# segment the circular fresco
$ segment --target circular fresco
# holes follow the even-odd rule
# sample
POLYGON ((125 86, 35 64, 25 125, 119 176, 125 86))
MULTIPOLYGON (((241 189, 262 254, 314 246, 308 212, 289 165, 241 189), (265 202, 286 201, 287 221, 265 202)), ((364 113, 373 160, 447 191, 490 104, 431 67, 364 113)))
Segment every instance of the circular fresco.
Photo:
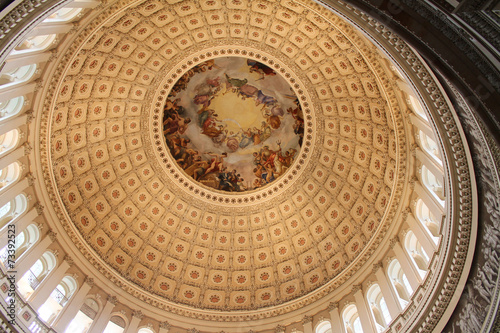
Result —
POLYGON ((165 103, 163 121, 163 132, 172 157, 180 168, 197 182, 211 188, 228 192, 242 192, 256 189, 273 182, 285 173, 298 155, 304 137, 304 123, 302 111, 297 97, 287 82, 271 68, 255 60, 239 57, 221 57, 203 62, 190 69, 176 82, 165 103))

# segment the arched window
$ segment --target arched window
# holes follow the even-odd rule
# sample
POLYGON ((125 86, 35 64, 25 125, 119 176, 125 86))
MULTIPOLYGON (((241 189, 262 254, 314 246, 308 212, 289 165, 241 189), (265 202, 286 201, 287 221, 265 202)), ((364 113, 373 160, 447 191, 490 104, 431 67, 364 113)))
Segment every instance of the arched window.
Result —
POLYGON ((318 333, 332 333, 332 328, 330 322, 325 320, 325 321, 320 322, 317 326, 315 332, 318 333))
POLYGON ((345 326, 346 333, 363 333, 363 331, 357 309, 355 305, 351 304, 352 305, 347 306, 342 313, 342 316, 345 326))
POLYGON ((87 333, 90 329, 91 326, 99 311, 99 304, 95 300, 91 298, 86 298, 82 306, 77 314, 74 319, 73 319, 64 333, 87 333))
MULTIPOLYGON (((17 259, 37 242, 39 238, 39 229, 35 224, 31 224, 24 230, 16 236, 15 241, 15 258, 17 259)), ((9 249, 8 244, 0 250, 0 259, 4 266, 6 265, 8 261, 9 249)))
POLYGON ((434 138, 432 138, 420 130, 418 135, 420 143, 422 148, 440 164, 442 164, 442 161, 440 153, 439 148, 434 138))
POLYGON ((383 296, 380 288, 378 284, 373 284, 369 289, 367 293, 368 304, 369 304, 371 311, 377 327, 377 330, 381 332, 385 329, 390 322, 391 318, 387 305, 383 296))
POLYGON ((90 329, 95 318, 99 312, 99 304, 92 298, 87 298, 78 312, 66 329, 63 333, 87 333, 90 329))
POLYGON ((444 207, 444 190, 442 180, 442 175, 435 175, 424 165, 422 165, 421 172, 422 180, 424 184, 434 195, 438 200, 444 207))
POLYGON ((409 282, 401 267, 400 263, 396 258, 390 264, 388 268, 388 275, 392 281, 392 284, 398 296, 400 302, 403 308, 409 303, 410 297, 413 291, 409 282))
POLYGON ((77 284, 73 277, 65 276, 61 281, 57 287, 53 290, 49 297, 46 301, 38 310, 39 318, 46 322, 48 324, 52 324, 57 316, 67 303, 77 288, 77 284))
POLYGON ((5 102, 0 102, 0 122, 1 122, 9 118, 14 116, 19 113, 22 109, 24 105, 25 101, 25 99, 23 96, 19 96, 11 99, 5 102))
POLYGON ((19 163, 17 162, 13 162, 6 167, 1 170, 0 171, 0 193, 5 190, 8 186, 14 183, 18 180, 21 173, 21 168, 19 163))
POLYGON ((50 251, 46 251, 35 263, 23 276, 17 283, 19 293, 26 299, 35 291, 46 276, 53 270, 57 262, 55 256, 50 251))
POLYGON ((0 135, 0 157, 16 147, 19 141, 20 135, 20 133, 18 129, 14 129, 0 135))
POLYGON ((120 333, 124 332, 126 326, 126 322, 124 318, 120 316, 116 315, 113 315, 107 325, 103 332, 104 333, 120 333))
POLYGON ((437 244, 439 238, 440 222, 423 201, 420 197, 416 202, 416 214, 417 218, 425 227, 433 237, 434 242, 437 244))
POLYGON ((56 38, 56 34, 51 34, 49 35, 42 35, 30 37, 26 39, 17 46, 11 54, 14 55, 21 54, 25 54, 37 51, 41 51, 46 49, 54 42, 56 38))
POLYGON ((19 178, 21 169, 19 163, 17 162, 13 162, 1 170, 0 171, 0 191, 5 188, 9 185, 13 183, 19 178))
POLYGON ((65 22, 70 21, 78 15, 82 10, 82 8, 61 8, 46 18, 43 22, 65 22))
POLYGON ((7 225, 11 220, 17 216, 21 215, 26 209, 28 204, 26 196, 23 194, 19 194, 12 200, 8 202, 2 207, 0 209, 0 229, 7 225))
POLYGON ((29 80, 33 77, 36 72, 37 68, 37 64, 31 64, 29 65, 25 65, 7 72, 0 73, 0 89, 8 86, 16 85, 29 80))
POLYGON ((418 270, 420 274, 423 278, 428 270, 429 256, 428 256, 415 235, 412 231, 409 231, 405 238, 405 247, 408 253, 418 270))
POLYGON ((421 117, 421 118, 427 122, 428 122, 428 119, 426 114, 420 103, 414 96, 410 95, 409 94, 409 99, 410 105, 415 114, 416 114, 421 117))
POLYGON ((138 331, 138 333, 155 333, 152 329, 148 328, 140 328, 138 331))

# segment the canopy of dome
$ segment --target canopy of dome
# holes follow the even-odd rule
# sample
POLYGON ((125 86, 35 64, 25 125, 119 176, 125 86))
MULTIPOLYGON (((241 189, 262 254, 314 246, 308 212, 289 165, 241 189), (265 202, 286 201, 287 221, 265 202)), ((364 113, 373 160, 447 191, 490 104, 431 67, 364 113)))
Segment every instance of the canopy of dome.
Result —
POLYGON ((388 231, 397 227, 401 210, 406 208, 410 191, 406 190, 411 155, 407 152, 408 132, 401 109, 398 88, 387 75, 388 65, 378 49, 348 22, 313 1, 274 1, 222 0, 172 1, 136 1, 124 6, 110 6, 83 29, 60 62, 53 78, 54 94, 46 97, 51 106, 42 119, 41 136, 47 188, 54 207, 67 234, 93 267, 120 289, 159 308, 185 314, 215 309, 222 316, 232 310, 247 311, 260 309, 263 317, 285 313, 322 299, 357 276, 376 259, 381 242, 388 240, 388 231), (224 168, 240 173, 239 181, 223 185, 224 168))

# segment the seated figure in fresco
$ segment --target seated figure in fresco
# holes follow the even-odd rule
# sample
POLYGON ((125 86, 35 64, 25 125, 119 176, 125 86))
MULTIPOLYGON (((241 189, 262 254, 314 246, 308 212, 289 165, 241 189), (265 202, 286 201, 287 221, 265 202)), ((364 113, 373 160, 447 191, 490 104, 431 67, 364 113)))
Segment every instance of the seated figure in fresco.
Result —
POLYGON ((242 131, 241 139, 239 145, 240 148, 245 148, 251 144, 253 143, 253 135, 250 128, 249 127, 247 131, 242 131))
POLYGON ((261 127, 261 132, 260 140, 263 142, 267 140, 271 135, 272 134, 272 130, 268 123, 267 123, 264 121, 263 120, 261 127))

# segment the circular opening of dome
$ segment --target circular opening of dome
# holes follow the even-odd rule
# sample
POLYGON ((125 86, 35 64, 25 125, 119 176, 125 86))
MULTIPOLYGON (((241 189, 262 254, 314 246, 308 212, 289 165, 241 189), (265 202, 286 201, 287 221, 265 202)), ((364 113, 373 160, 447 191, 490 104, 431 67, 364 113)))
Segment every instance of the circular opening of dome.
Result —
POLYGON ((180 77, 170 91, 165 103, 163 117, 163 134, 172 157, 183 171, 198 183, 213 189, 229 192, 241 192, 254 190, 267 185, 284 175, 297 157, 304 137, 304 122, 302 110, 298 99, 288 82, 272 68, 256 60, 242 57, 217 57, 197 64, 180 77))

